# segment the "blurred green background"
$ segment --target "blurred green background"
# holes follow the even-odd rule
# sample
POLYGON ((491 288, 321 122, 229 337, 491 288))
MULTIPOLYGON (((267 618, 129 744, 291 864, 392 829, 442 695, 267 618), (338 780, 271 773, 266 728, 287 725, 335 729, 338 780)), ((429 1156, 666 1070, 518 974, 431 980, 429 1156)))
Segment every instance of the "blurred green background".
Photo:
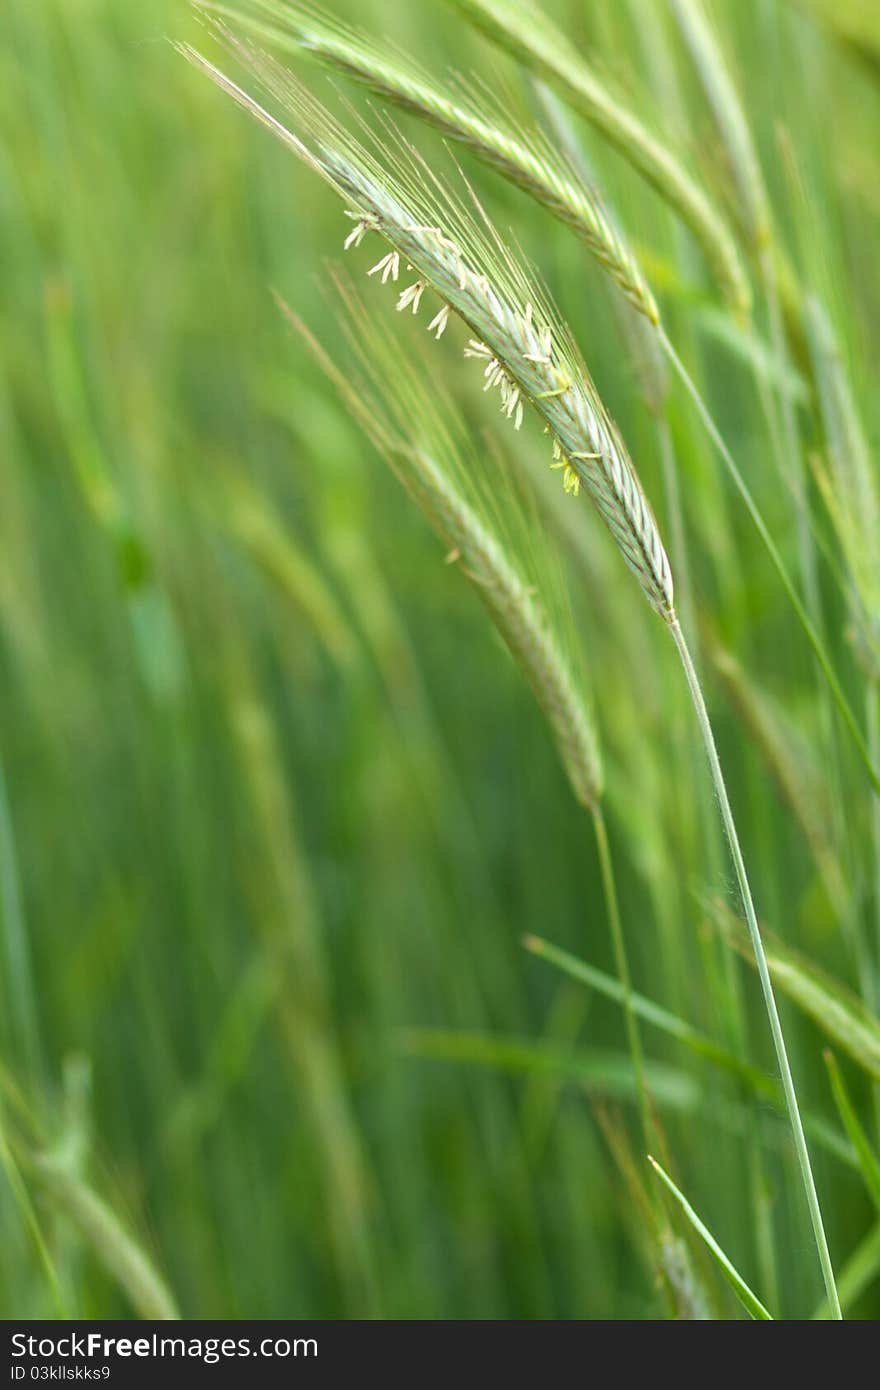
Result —
MULTIPOLYGON (((621 1011, 522 950, 530 931, 613 971, 594 848, 532 699, 466 585, 285 325, 269 290, 274 286, 332 347, 336 333, 320 284, 348 229, 335 197, 172 51, 168 37, 210 42, 176 0, 5 0, 0 51, 0 881, 4 1114, 0 1296, 6 1316, 127 1316, 132 1305, 93 1243, 27 1169, 31 1148, 58 1150, 139 1242, 188 1317, 663 1317, 637 1195, 601 1130, 631 1135, 643 1184, 621 1011), (506 1069, 476 1063, 473 1035, 541 1044, 527 1067, 511 1044, 506 1069)), ((585 503, 561 505, 555 474, 547 524, 562 515, 561 549, 606 749, 609 819, 636 987, 718 1038, 730 1035, 725 1002, 738 989, 749 1021, 749 1059, 774 1071, 753 977, 720 944, 705 903, 731 887, 719 840, 702 835, 712 810, 672 650, 585 503)), ((869 61, 787 4, 731 1, 716 7, 791 244, 837 309, 873 436, 878 394, 864 389, 880 346, 877 202, 880 93, 869 61), (798 216, 775 139, 789 131, 820 227, 798 216)), ((776 710, 827 838, 866 916, 871 884, 856 838, 867 824, 866 786, 844 745, 833 785, 811 663, 769 566, 682 398, 673 413, 698 602, 708 627, 749 669, 776 710)), ((667 1139, 683 1186, 732 1256, 784 1311, 813 1307, 821 1294, 782 1116, 769 1103, 749 1112, 733 1083, 653 1031, 647 1036, 667 1139)), ((586 127, 578 127, 598 179, 631 235, 788 557, 797 557, 789 498, 773 470, 748 364, 726 330, 697 253, 660 202, 586 127)), ((770 926, 855 986, 856 962, 803 835, 721 683, 709 687, 760 904, 770 926)), ((564 229, 463 157, 493 218, 532 254, 574 328, 664 520, 658 441, 602 275, 564 229)), ((549 7, 710 178, 714 138, 661 5, 596 1, 549 7)), ((448 64, 518 86, 524 80, 440 1, 342 4, 331 8, 416 53, 440 77, 448 64)), ((834 1258, 841 1263, 870 1227, 870 1205, 849 1165, 816 1151, 834 1258)), ((784 1015, 805 1105, 833 1121, 819 1031, 788 1009, 784 1015)), ((437 349, 474 431, 497 422, 466 369, 437 349)), ((842 599, 826 578, 827 627, 846 680, 853 683, 842 599)), ((500 441, 526 461, 542 445, 536 426, 500 441)), ((450 164, 437 139, 408 125, 418 145, 450 164)), ((876 1283, 855 1307, 865 1317, 880 1310, 876 1283)), ((321 71, 300 69, 319 93, 337 102, 321 71)))

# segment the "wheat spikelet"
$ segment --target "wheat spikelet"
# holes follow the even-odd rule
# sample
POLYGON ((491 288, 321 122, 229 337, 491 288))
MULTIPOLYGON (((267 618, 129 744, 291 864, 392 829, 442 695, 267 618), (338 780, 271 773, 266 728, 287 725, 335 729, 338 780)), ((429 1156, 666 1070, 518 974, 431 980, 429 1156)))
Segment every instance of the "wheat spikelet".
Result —
POLYGON ((659 310, 637 260, 596 192, 539 130, 529 131, 516 125, 474 92, 460 88, 447 92, 408 58, 391 47, 375 44, 365 35, 325 14, 313 5, 272 0, 245 0, 245 11, 212 5, 205 7, 225 14, 280 47, 314 56, 400 108, 411 112, 463 145, 573 229, 633 305, 654 324, 659 323, 659 310))
POLYGON ((347 133, 317 101, 279 65, 232 40, 232 44, 265 87, 295 116, 305 139, 287 129, 227 76, 187 45, 180 50, 332 185, 347 202, 355 225, 345 245, 358 245, 368 233, 379 233, 392 249, 370 269, 386 283, 398 281, 403 263, 415 270, 418 279, 403 292, 398 307, 417 309, 427 286, 439 294, 443 305, 431 324, 442 332, 450 309, 466 323, 474 335, 465 354, 481 362, 487 387, 500 389, 503 412, 519 427, 525 402, 532 404, 553 437, 557 465, 565 470, 566 489, 576 494, 582 483, 653 607, 670 623, 674 617, 673 584, 670 566, 651 510, 618 431, 606 410, 568 331, 542 295, 488 227, 480 227, 462 204, 400 140, 394 150, 393 174, 347 133))
POLYGON ((532 0, 451 0, 452 4, 489 37, 552 84, 576 110, 592 123, 676 210, 695 235, 725 297, 739 313, 747 314, 751 305, 751 290, 733 238, 719 213, 679 159, 667 146, 660 142, 634 112, 598 78, 595 72, 559 31, 536 7, 532 0))

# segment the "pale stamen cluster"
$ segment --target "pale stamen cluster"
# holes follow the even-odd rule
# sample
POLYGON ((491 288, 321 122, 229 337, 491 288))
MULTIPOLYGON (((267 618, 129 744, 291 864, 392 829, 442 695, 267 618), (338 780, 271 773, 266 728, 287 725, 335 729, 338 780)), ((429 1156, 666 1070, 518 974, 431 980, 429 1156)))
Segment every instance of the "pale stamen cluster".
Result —
POLYGON ((386 284, 390 278, 393 282, 397 282, 399 278, 399 254, 395 251, 390 251, 384 256, 367 272, 368 277, 381 272, 381 283, 386 284))
MULTIPOLYGON (((464 350, 464 357, 485 360, 484 392, 498 387, 501 397, 501 411, 508 419, 512 419, 516 430, 521 428, 524 416, 523 394, 488 345, 471 338, 464 350)), ((552 469, 564 468, 563 486, 566 493, 578 497, 580 490, 580 478, 570 460, 563 452, 559 439, 554 439, 552 469)), ((538 351, 523 353, 523 360, 545 366, 552 366, 552 330, 546 325, 538 330, 538 351)), ((415 316, 418 312, 427 281, 420 278, 400 292, 396 307, 399 313, 409 308, 415 316)), ((355 229, 345 240, 343 248, 358 247, 368 231, 379 230, 374 218, 349 211, 347 215, 358 222, 355 229)), ((390 278, 396 282, 399 271, 399 257, 389 252, 366 273, 370 276, 381 271, 383 285, 390 278)), ((447 325, 450 306, 445 304, 427 326, 439 341, 447 325)), ((529 301, 522 319, 524 331, 529 334, 533 328, 533 306, 529 301)), ((440 228, 423 228, 444 240, 460 260, 461 254, 456 244, 444 236, 440 228)), ((482 292, 486 293, 489 284, 485 276, 478 276, 477 281, 482 292)), ((462 289, 467 282, 462 267, 459 272, 459 285, 462 289)))
POLYGON ((396 308, 398 312, 404 312, 407 307, 411 307, 411 313, 415 316, 418 312, 422 296, 426 287, 426 281, 419 279, 403 290, 399 296, 396 308))
POLYGON ((345 215, 355 221, 356 225, 343 242, 343 249, 347 250, 353 247, 359 247, 365 236, 370 231, 378 229, 375 219, 368 215, 364 215, 356 211, 346 210, 345 215))
MULTIPOLYGON (((498 387, 501 398, 501 412, 514 423, 516 431, 521 428, 524 416, 522 392, 501 363, 486 344, 472 338, 464 351, 465 357, 486 360, 484 392, 498 387)), ((396 306, 398 313, 410 308, 413 315, 417 314, 428 281, 420 278, 400 292, 396 306)), ((358 247, 368 231, 380 230, 374 217, 349 211, 346 215, 358 221, 354 231, 345 239, 344 248, 358 247)), ((381 283, 399 279, 399 256, 395 251, 385 254, 367 273, 369 277, 381 272, 381 283)), ((458 274, 459 289, 464 290, 468 282, 459 247, 437 227, 424 227, 418 229, 440 240, 454 255, 459 263, 458 274)), ((539 351, 524 354, 524 359, 531 362, 550 365, 553 337, 548 326, 539 331, 539 351)), ((432 319, 427 329, 439 339, 445 330, 450 310, 447 303, 432 319)), ((528 303, 524 317, 524 326, 530 332, 532 325, 532 305, 528 303)), ((485 276, 476 276, 476 282, 484 296, 490 287, 485 276)), ((577 495, 578 486, 570 486, 567 476, 564 489, 577 495)))
POLYGON ((451 307, 447 304, 443 304, 441 308, 428 325, 428 332, 434 332, 436 340, 439 340, 445 331, 447 326, 451 307))
POLYGON ((482 359, 487 362, 484 371, 485 384, 483 390, 488 391, 496 387, 500 390, 502 404, 501 409, 508 419, 513 418, 515 429, 520 430, 523 418, 522 392, 487 345, 471 338, 464 352, 464 357, 482 359))
POLYGON ((569 459, 565 454, 559 439, 555 438, 553 444, 553 461, 550 466, 552 470, 564 469, 563 478, 563 487, 565 492, 577 498, 580 490, 580 477, 569 459))

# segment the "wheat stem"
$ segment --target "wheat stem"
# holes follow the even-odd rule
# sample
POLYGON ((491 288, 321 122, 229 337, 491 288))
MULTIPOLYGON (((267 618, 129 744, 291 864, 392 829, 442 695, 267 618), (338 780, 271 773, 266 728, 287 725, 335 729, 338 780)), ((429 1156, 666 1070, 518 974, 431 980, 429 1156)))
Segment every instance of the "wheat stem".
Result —
MULTIPOLYGON (((880 795, 875 793, 872 797, 871 813, 874 867, 874 906, 876 922, 876 937, 877 957, 875 963, 875 1008, 880 1013, 880 795)), ((880 684, 873 680, 868 683, 866 691, 866 704, 868 739, 869 748, 874 759, 880 761, 880 684)))
POLYGON ((742 852, 709 717, 698 676, 685 637, 676 618, 669 625, 683 667, 696 715, 721 813, 742 899, 780 1073, 798 1161, 817 1247, 828 1300, 836 1318, 842 1318, 829 1251, 794 1084, 768 966, 742 852))
POLYGON ((649 1094, 645 1075, 644 1060, 639 1027, 633 1004, 631 975, 620 911, 611 851, 604 816, 599 804, 593 809, 592 816, 606 907, 616 968, 622 989, 622 1002, 629 1049, 633 1063, 643 1136, 646 1147, 650 1147, 652 1127, 649 1094))

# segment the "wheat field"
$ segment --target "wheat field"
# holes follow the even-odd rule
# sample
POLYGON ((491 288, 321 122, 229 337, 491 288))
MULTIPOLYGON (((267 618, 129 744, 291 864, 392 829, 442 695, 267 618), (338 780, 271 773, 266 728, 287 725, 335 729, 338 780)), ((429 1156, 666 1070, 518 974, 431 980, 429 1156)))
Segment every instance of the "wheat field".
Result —
POLYGON ((561 1319, 876 1318, 880 1306, 880 279, 880 16, 857 0, 363 0, 143 0, 7 0, 3 47, 0 380, 0 1212, 4 1237, 0 1298, 6 1317, 561 1319))

